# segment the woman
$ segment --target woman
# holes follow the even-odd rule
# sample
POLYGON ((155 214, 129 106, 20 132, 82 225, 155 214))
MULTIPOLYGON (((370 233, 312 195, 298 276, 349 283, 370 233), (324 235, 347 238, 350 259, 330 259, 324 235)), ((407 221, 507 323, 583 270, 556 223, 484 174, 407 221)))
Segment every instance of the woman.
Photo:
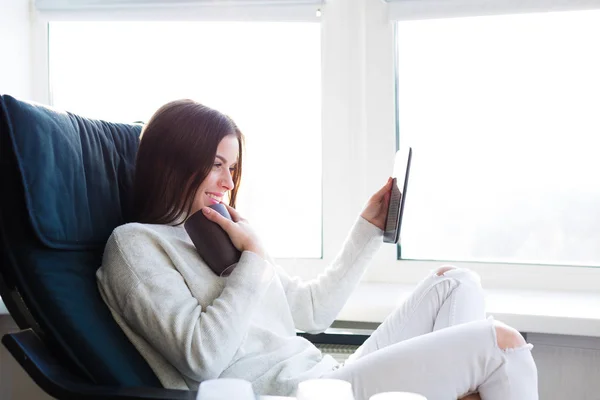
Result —
POLYGON ((399 390, 423 393, 430 400, 462 398, 477 391, 483 400, 537 399, 537 372, 528 345, 516 330, 484 317, 483 295, 477 276, 466 270, 443 267, 422 281, 404 304, 397 309, 343 365, 321 352, 308 341, 296 335, 296 329, 311 332, 323 331, 333 322, 380 246, 391 185, 390 180, 370 199, 352 228, 340 253, 323 274, 309 283, 290 277, 272 261, 256 233, 234 208, 242 172, 243 136, 231 119, 216 111, 190 100, 181 100, 166 104, 158 110, 144 128, 137 156, 133 190, 135 221, 116 228, 107 243, 101 268, 96 272, 100 291, 117 322, 147 361, 166 388, 196 389, 200 381, 222 377, 235 377, 251 381, 257 394, 293 395, 299 382, 313 378, 337 378, 351 381, 357 400, 366 400, 376 392, 399 390), (229 277, 216 276, 200 257, 182 224, 194 212, 202 212, 226 231, 242 255, 229 277), (207 207, 220 202, 229 203, 231 222, 207 207))

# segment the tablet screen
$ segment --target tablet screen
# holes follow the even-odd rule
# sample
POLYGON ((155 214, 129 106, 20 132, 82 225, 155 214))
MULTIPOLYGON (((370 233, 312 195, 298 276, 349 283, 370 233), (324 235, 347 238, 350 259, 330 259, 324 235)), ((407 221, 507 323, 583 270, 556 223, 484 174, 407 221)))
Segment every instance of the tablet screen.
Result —
POLYGON ((386 222, 383 239, 384 242, 397 244, 399 240, 402 218, 406 196, 408 180, 412 155, 412 147, 407 147, 397 151, 395 158, 394 165, 391 195, 387 213, 386 222))

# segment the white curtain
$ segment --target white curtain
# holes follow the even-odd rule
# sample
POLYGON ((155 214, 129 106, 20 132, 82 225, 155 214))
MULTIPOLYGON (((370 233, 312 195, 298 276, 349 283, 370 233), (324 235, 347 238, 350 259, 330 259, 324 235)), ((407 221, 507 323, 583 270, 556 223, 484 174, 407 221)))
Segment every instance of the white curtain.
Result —
POLYGON ((56 20, 248 20, 303 21, 318 20, 319 10, 326 0, 172 0, 34 0, 35 7, 41 17, 49 21, 56 20))
POLYGON ((383 0, 389 3, 389 15, 391 20, 400 20, 423 19, 470 16, 537 12, 560 11, 591 9, 600 9, 600 0, 383 0))
POLYGON ((139 8, 168 7, 236 7, 259 6, 288 6, 311 5, 318 5, 322 3, 322 0, 172 0, 174 1, 166 0, 35 0, 36 9, 43 11, 71 10, 94 9, 100 9, 139 8))

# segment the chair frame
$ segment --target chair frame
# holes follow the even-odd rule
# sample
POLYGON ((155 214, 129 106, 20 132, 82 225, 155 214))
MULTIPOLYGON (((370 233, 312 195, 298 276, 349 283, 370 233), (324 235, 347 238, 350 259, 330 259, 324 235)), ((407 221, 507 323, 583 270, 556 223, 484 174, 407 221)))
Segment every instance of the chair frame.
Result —
MULTIPOLYGON (((49 395, 60 400, 132 400, 169 399, 178 400, 196 400, 197 391, 191 391, 167 389, 140 387, 108 387, 89 383, 76 376, 61 364, 32 329, 26 329, 19 332, 6 334, 2 339, 2 343, 25 371, 41 389, 49 395)), ((341 344, 361 345, 368 336, 364 335, 340 334, 333 334, 325 333, 314 335, 298 333, 314 343, 341 344)))

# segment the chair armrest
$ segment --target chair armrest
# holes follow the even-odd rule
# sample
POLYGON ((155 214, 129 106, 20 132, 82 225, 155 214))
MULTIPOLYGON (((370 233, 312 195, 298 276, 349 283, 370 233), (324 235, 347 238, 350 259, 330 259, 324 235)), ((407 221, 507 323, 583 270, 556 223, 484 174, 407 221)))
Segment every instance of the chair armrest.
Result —
POLYGON ((330 331, 337 331, 335 330, 329 330, 323 333, 315 334, 311 334, 304 332, 297 332, 297 335, 303 337, 311 342, 315 344, 325 344, 346 345, 350 345, 359 346, 363 344, 369 336, 365 334, 341 333, 333 333, 330 331))
POLYGON ((91 399, 95 400, 106 399, 130 400, 137 399, 157 399, 194 400, 197 395, 196 391, 173 390, 169 389, 144 387, 107 387, 84 382, 62 366, 59 362, 48 350, 44 344, 30 328, 19 332, 6 334, 2 339, 3 344, 36 384, 48 394, 56 399, 63 400, 91 399))

